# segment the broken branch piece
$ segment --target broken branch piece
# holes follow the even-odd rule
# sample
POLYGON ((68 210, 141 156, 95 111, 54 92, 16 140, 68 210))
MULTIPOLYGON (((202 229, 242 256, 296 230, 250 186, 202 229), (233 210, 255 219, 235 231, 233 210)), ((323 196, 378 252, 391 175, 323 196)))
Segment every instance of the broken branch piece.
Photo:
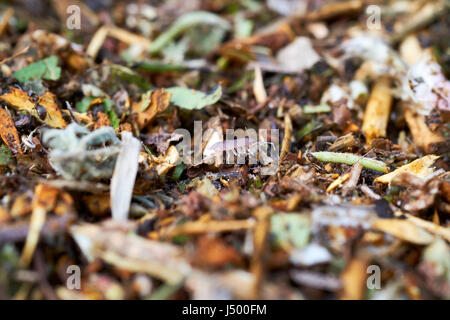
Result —
POLYGON ((362 128, 363 133, 366 135, 367 142, 370 143, 374 138, 385 137, 392 101, 392 95, 390 89, 390 79, 387 77, 383 77, 378 79, 374 86, 365 110, 362 128))

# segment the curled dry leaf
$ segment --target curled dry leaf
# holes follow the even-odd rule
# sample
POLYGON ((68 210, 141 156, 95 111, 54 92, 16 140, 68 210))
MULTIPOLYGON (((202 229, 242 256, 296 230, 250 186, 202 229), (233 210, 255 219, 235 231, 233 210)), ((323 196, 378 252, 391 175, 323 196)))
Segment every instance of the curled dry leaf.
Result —
POLYGON ((67 124, 63 118, 60 110, 57 105, 55 101, 55 96, 49 92, 45 92, 44 95, 38 98, 37 103, 45 108, 46 112, 44 119, 39 116, 37 108, 36 103, 32 101, 30 96, 25 92, 17 88, 11 87, 9 91, 1 96, 0 97, 3 100, 8 103, 13 107, 20 111, 25 111, 27 112, 39 120, 43 121, 51 127, 58 128, 63 128, 67 126, 67 124))
POLYGON ((136 114, 136 121, 139 129, 141 130, 154 120, 157 115, 163 112, 168 108, 172 95, 172 94, 164 89, 157 89, 151 93, 150 100, 146 99, 142 100, 138 103, 133 104, 132 109, 132 113, 136 114))

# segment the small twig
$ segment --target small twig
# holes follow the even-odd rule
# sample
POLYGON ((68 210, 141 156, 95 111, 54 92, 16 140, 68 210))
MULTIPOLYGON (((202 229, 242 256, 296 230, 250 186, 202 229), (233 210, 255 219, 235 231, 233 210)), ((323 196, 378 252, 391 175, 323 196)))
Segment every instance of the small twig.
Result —
POLYGON ((108 34, 108 28, 104 26, 101 26, 95 33, 90 42, 86 51, 86 54, 93 59, 95 59, 106 38, 108 34))
POLYGON ((171 237, 182 234, 186 235, 191 234, 197 234, 213 232, 227 232, 250 229, 254 228, 255 222, 253 219, 248 219, 244 220, 235 220, 215 221, 211 221, 205 222, 201 221, 187 222, 181 225, 174 228, 169 229, 161 230, 161 237, 171 237))
POLYGON ((143 36, 132 33, 124 29, 123 29, 116 27, 109 27, 108 30, 108 35, 116 39, 131 45, 138 45, 146 49, 150 47, 151 43, 151 41, 143 36))
POLYGON ((0 66, 18 57, 19 56, 27 53, 29 49, 29 46, 27 46, 16 53, 12 56, 4 59, 1 61, 0 62, 0 66))
POLYGON ((348 180, 344 185, 342 189, 342 194, 345 196, 351 192, 356 188, 362 169, 363 168, 360 162, 356 162, 353 166, 350 172, 350 176, 348 180))
POLYGON ((380 198, 382 197, 377 194, 371 189, 366 185, 362 185, 360 188, 362 192, 363 192, 369 197, 376 200, 382 199, 380 198))
POLYGON ((260 207, 255 210, 254 215, 257 220, 253 236, 253 253, 250 266, 250 270, 254 277, 253 298, 256 299, 260 298, 261 294, 261 288, 263 280, 264 266, 264 254, 266 246, 267 241, 267 237, 270 227, 270 217, 273 212, 270 207, 260 207))

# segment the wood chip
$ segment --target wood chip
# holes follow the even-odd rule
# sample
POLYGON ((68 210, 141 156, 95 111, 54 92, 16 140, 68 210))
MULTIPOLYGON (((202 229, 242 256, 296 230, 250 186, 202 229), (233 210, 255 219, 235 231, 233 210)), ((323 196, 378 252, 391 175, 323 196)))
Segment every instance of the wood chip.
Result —
POLYGON ((402 166, 394 171, 376 178, 374 181, 386 184, 390 183, 396 177, 406 172, 413 174, 419 177, 424 178, 435 171, 429 167, 433 165, 433 163, 440 157, 433 155, 428 155, 421 158, 417 159, 406 165, 402 166))
POLYGON ((267 99, 267 94, 265 89, 264 86, 261 69, 259 66, 255 66, 255 68, 254 72, 255 76, 253 84, 253 92, 255 97, 258 104, 260 104, 264 103, 267 99))
POLYGON ((416 244, 422 245, 426 245, 431 243, 435 239, 431 234, 407 220, 393 219, 378 219, 372 223, 372 229, 384 232, 402 240, 416 244))
POLYGON ((38 243, 39 239, 40 232, 45 223, 47 212, 52 209, 56 202, 58 191, 57 189, 50 188, 42 184, 40 184, 35 188, 35 192, 32 204, 33 209, 30 222, 30 226, 26 241, 22 253, 20 260, 20 264, 24 267, 27 267, 30 263, 38 243))
POLYGON ((381 77, 376 82, 369 98, 364 115, 362 130, 366 136, 366 141, 370 144, 373 139, 386 136, 386 132, 392 101, 392 96, 390 86, 390 79, 387 77, 381 77))

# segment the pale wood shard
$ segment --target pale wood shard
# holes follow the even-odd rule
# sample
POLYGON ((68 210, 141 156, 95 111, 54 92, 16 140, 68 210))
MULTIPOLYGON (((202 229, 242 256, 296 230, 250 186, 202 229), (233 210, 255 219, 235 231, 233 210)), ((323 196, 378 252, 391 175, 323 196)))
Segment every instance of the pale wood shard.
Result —
POLYGON ((374 86, 365 110, 362 128, 363 133, 366 135, 367 142, 370 144, 373 139, 386 136, 386 132, 392 101, 392 95, 390 87, 390 79, 387 77, 381 77, 376 82, 374 86))
POLYGON ((421 59, 422 55, 422 49, 420 43, 418 39, 415 35, 410 35, 403 40, 399 46, 399 48, 400 54, 403 59, 406 62, 411 65, 416 63, 421 59))
POLYGON ((343 287, 341 295, 341 299, 346 300, 360 300, 364 298, 364 293, 366 288, 367 270, 367 263, 364 259, 358 258, 353 258, 350 262, 345 269, 341 274, 341 279, 343 287))
POLYGON ((408 218, 408 220, 417 226, 429 232, 437 235, 440 236, 446 240, 450 242, 450 229, 448 228, 443 227, 438 224, 419 218, 407 213, 403 214, 408 218))
POLYGON ((437 151, 440 145, 445 142, 445 138, 439 134, 432 131, 427 125, 424 116, 420 115, 409 107, 405 107, 404 110, 405 119, 413 137, 414 142, 417 146, 422 148, 425 152, 429 153, 437 151))
POLYGON ((284 132, 284 136, 280 153, 279 161, 282 161, 283 157, 290 151, 291 140, 292 130, 292 122, 290 117, 288 113, 286 113, 284 121, 284 127, 285 125, 284 132))
POLYGON ((386 184, 390 183, 394 178, 406 172, 413 174, 419 177, 424 178, 435 171, 430 168, 433 164, 439 157, 435 155, 428 155, 421 158, 415 160, 408 164, 404 165, 390 173, 384 175, 376 178, 373 182, 378 182, 386 184))
POLYGON ((133 45, 138 45, 144 47, 145 49, 150 48, 151 42, 151 41, 143 36, 138 35, 121 28, 115 27, 109 27, 108 30, 108 35, 116 39, 128 44, 133 45))
POLYGON ((338 151, 348 149, 352 147, 355 147, 358 143, 355 138, 352 132, 348 133, 348 134, 341 136, 335 141, 333 143, 328 149, 330 151, 338 151))
POLYGON ((27 267, 30 263, 38 243, 41 230, 45 223, 47 212, 53 208, 57 200, 58 190, 47 186, 43 184, 39 184, 35 189, 35 192, 32 204, 33 211, 31 217, 29 230, 20 260, 20 266, 27 267))
POLYGON ((310 21, 325 20, 334 18, 343 15, 349 15, 354 14, 361 11, 365 5, 364 1, 360 0, 351 0, 347 1, 333 2, 325 4, 322 8, 317 11, 313 11, 306 14, 305 19, 310 21))
POLYGON ((399 239, 416 244, 422 245, 426 245, 431 243, 435 239, 430 233, 419 227, 415 224, 408 220, 392 219, 378 219, 372 223, 372 229, 386 233, 391 235, 399 239))
POLYGON ((108 28, 104 26, 102 26, 96 31, 89 44, 86 51, 86 54, 93 59, 96 57, 106 38, 108 34, 108 28))
POLYGON ((13 17, 14 13, 14 9, 12 8, 8 8, 4 13, 2 19, 2 20, 0 23, 0 37, 2 36, 6 29, 8 25, 10 19, 13 17))
POLYGON ((209 221, 199 221, 187 222, 181 225, 173 228, 164 229, 160 231, 161 237, 171 237, 182 234, 185 235, 190 235, 206 233, 213 232, 228 232, 241 230, 245 230, 254 228, 255 224, 255 219, 247 219, 245 220, 239 220, 209 221))
POLYGON ((90 57, 94 59, 97 55, 107 37, 109 36, 121 41, 130 45, 138 45, 146 49, 150 48, 151 42, 150 40, 142 36, 135 34, 123 29, 116 27, 111 27, 101 26, 95 33, 90 42, 86 51, 86 54, 90 57))
POLYGON ((254 72, 255 75, 253 85, 253 92, 256 100, 258 104, 260 104, 264 103, 267 99, 267 94, 265 89, 264 86, 261 69, 259 66, 256 66, 254 72))
MULTIPOLYGON (((330 184, 326 190, 326 192, 331 192, 335 189, 340 186, 346 181, 350 178, 350 173, 346 173, 340 176, 330 184)), ((360 164, 361 168, 363 167, 360 164)))
POLYGON ((264 268, 264 254, 266 247, 267 241, 267 237, 270 227, 270 217, 273 213, 272 208, 268 207, 260 207, 256 208, 253 214, 257 218, 257 223, 254 230, 253 237, 253 251, 252 258, 250 264, 250 270, 254 278, 253 289, 253 299, 258 299, 261 295, 261 289, 263 280, 264 268))

